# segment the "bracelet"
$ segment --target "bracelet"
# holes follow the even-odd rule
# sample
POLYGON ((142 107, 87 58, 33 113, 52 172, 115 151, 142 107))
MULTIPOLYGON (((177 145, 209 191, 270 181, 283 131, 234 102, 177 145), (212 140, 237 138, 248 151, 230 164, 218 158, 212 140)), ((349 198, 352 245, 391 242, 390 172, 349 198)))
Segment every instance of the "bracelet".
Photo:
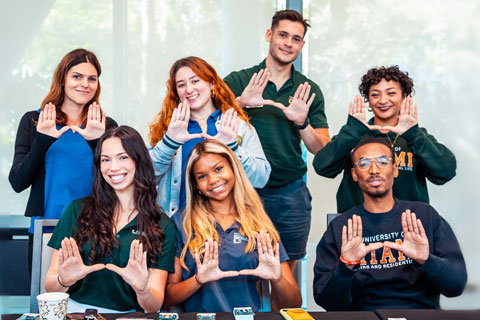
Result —
POLYGON ((344 259, 341 255, 340 257, 340 261, 345 264, 350 265, 356 265, 360 264, 360 260, 356 261, 352 261, 344 259))
POLYGON ((309 119, 310 118, 306 117, 305 121, 302 125, 298 125, 294 123, 295 127, 299 130, 303 130, 304 129, 308 126, 310 122, 309 123, 309 119))
POLYGON ((195 273, 194 278, 199 285, 203 286, 205 283, 200 282, 197 277, 197 273, 196 275, 195 273))
POLYGON ((62 283, 60 279, 60 275, 58 273, 57 278, 57 280, 60 285, 65 288, 69 288, 72 286, 67 286, 62 283))

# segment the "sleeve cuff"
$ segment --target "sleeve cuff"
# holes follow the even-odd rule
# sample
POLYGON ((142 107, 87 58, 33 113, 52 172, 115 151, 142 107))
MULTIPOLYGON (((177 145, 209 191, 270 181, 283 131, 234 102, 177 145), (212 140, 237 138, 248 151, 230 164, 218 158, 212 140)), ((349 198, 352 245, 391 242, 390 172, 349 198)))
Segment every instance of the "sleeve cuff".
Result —
POLYGON ((370 129, 362 122, 356 118, 350 115, 348 115, 346 126, 352 129, 360 135, 362 136, 370 131, 370 129))
POLYGON ((166 145, 172 149, 176 150, 183 144, 181 143, 176 141, 171 138, 166 134, 165 133, 162 139, 165 144, 166 145))
POLYGON ((236 140, 232 142, 227 144, 227 145, 231 150, 235 152, 238 148, 239 146, 237 141, 236 140))
POLYGON ((411 142, 412 141, 417 137, 419 136, 419 132, 420 132, 418 124, 416 124, 401 135, 407 142, 411 142))

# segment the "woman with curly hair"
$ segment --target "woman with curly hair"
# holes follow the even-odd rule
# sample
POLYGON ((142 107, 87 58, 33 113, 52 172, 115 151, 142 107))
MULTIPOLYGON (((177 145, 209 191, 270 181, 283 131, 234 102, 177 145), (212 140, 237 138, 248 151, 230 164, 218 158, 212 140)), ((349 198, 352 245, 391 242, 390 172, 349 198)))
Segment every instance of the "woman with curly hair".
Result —
POLYGON ((283 307, 299 307, 302 301, 299 289, 287 263, 288 257, 280 241, 279 235, 265 211, 258 195, 250 183, 238 158, 233 151, 223 144, 215 140, 207 140, 196 145, 190 155, 186 169, 187 203, 185 210, 175 214, 174 220, 177 227, 175 273, 169 275, 166 292, 165 305, 184 304, 186 311, 207 312, 230 312, 236 306, 250 306, 256 311, 260 305, 260 298, 257 289, 257 281, 262 278, 270 281, 272 289, 271 298, 273 311, 283 307))
POLYGON ((45 281, 45 288, 49 291, 66 292, 70 295, 69 312, 82 312, 91 305, 101 308, 102 312, 121 312, 133 310, 144 310, 148 312, 156 312, 163 304, 166 280, 169 272, 174 272, 175 225, 162 211, 156 202, 157 194, 153 167, 146 147, 140 134, 131 127, 123 126, 107 131, 100 139, 95 151, 93 172, 94 176, 92 196, 74 201, 67 207, 57 225, 48 245, 54 248, 50 266, 45 281))
POLYGON ((411 96, 414 84, 407 72, 402 72, 398 66, 372 68, 363 77, 359 88, 361 95, 357 96, 350 105, 347 124, 342 127, 338 135, 319 152, 315 155, 313 166, 318 174, 329 178, 333 178, 343 171, 343 178, 337 193, 337 212, 344 212, 353 207, 363 203, 363 197, 362 192, 357 183, 353 181, 351 172, 352 166, 349 153, 363 136, 378 137, 383 137, 395 151, 395 160, 399 169, 399 176, 395 180, 393 187, 393 196, 402 200, 429 202, 426 179, 435 184, 441 185, 452 179, 456 173, 456 160, 454 154, 445 146, 441 144, 423 128, 419 127, 418 122, 417 105, 413 103, 411 96), (374 117, 367 122, 364 102, 369 102, 369 110, 374 112, 374 117))
POLYGON ((186 206, 185 172, 188 156, 195 145, 205 139, 213 138, 224 143, 232 149, 240 160, 253 186, 259 189, 266 184, 271 170, 270 165, 266 159, 256 131, 249 123, 246 113, 237 105, 234 95, 212 66, 202 59, 197 57, 188 57, 176 61, 170 69, 170 76, 167 82, 167 93, 163 102, 163 106, 155 121, 151 124, 149 137, 152 148, 150 154, 154 164, 155 173, 159 178, 159 191, 158 202, 170 217, 186 206))

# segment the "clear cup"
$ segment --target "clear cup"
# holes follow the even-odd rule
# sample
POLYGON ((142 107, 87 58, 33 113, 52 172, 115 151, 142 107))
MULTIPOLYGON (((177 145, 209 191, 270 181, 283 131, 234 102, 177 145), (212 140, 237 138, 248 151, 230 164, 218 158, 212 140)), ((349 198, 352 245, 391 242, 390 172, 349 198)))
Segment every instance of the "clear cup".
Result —
POLYGON ((67 307, 69 295, 63 292, 47 292, 49 293, 44 293, 37 296, 39 312, 40 316, 42 320, 65 320, 67 312, 67 307))

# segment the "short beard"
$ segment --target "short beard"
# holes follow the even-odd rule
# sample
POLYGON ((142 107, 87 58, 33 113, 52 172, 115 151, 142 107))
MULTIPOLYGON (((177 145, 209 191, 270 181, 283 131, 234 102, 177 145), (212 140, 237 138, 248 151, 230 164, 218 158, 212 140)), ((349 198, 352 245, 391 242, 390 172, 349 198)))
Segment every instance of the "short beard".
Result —
POLYGON ((387 188, 384 192, 378 193, 372 193, 368 191, 364 191, 366 194, 372 198, 374 198, 379 199, 384 198, 388 195, 390 190, 388 189, 387 188))

